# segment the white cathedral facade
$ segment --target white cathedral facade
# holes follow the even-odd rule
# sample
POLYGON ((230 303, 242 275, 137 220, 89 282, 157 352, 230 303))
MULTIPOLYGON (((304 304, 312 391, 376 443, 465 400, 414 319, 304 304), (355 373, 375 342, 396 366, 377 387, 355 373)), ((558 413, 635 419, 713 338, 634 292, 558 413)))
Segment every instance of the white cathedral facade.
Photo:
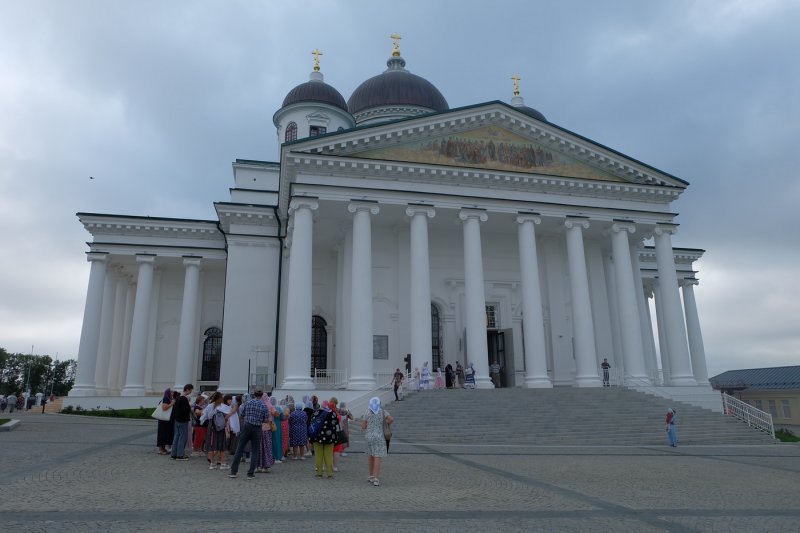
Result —
POLYGON ((601 386, 601 360, 608 358, 618 384, 677 387, 708 384, 702 337, 693 289, 697 281, 693 264, 704 251, 672 247, 671 238, 677 227, 671 207, 688 183, 556 125, 522 102, 517 86, 511 104, 494 101, 451 110, 435 85, 407 70, 396 44, 384 72, 362 83, 348 100, 323 80, 318 61, 308 81, 292 89, 273 118, 281 145, 279 162, 235 160, 230 199, 216 203, 213 221, 78 212, 78 218, 91 235, 88 254, 90 272, 73 397, 147 397, 189 382, 202 389, 243 392, 259 383, 284 391, 325 390, 368 391, 387 382, 409 353, 412 367, 444 368, 447 363, 474 364, 478 387, 492 387, 488 368, 495 359, 502 367, 502 384, 509 387, 601 386), (650 314, 649 298, 655 298, 655 317, 650 314))

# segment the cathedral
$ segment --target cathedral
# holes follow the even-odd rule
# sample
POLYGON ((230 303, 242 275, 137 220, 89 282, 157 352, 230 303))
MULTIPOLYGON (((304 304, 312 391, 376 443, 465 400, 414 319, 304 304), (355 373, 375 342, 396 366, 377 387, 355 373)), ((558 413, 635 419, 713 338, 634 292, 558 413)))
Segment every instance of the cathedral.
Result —
POLYGON ((214 203, 216 217, 204 220, 80 212, 77 217, 91 237, 87 254, 90 270, 73 397, 137 399, 160 394, 165 388, 193 383, 196 389, 244 393, 258 384, 287 392, 337 390, 354 396, 387 384, 396 368, 444 368, 448 363, 474 367, 476 387, 598 387, 604 384, 603 360, 610 364, 610 380, 615 386, 707 388, 708 378, 694 288, 698 281, 694 265, 704 250, 673 247, 671 240, 678 227, 671 207, 689 183, 548 121, 543 113, 525 104, 515 75, 511 102, 491 101, 453 109, 435 85, 408 69, 396 36, 384 71, 360 84, 348 99, 324 81, 318 50, 309 80, 290 89, 273 119, 280 148, 279 161, 235 160, 230 198, 214 203), (490 366, 500 365, 500 378, 493 383, 490 366))

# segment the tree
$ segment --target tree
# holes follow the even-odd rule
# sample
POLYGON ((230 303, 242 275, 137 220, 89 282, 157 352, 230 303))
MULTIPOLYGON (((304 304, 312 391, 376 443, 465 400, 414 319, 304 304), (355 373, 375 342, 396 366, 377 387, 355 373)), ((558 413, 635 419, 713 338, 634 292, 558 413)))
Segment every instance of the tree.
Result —
POLYGON ((51 392, 59 396, 66 395, 74 384, 77 362, 73 359, 61 361, 54 361, 49 355, 11 354, 4 349, 0 347, 0 394, 5 395, 22 392, 30 389, 32 396, 40 392, 47 395, 51 392))

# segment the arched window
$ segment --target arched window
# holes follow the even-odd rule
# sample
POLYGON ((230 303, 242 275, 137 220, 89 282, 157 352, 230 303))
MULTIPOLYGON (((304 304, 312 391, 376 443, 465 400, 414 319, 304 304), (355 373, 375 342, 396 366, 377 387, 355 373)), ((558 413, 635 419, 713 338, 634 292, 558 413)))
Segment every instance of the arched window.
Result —
POLYGON ((286 126, 285 138, 285 142, 293 141, 297 139, 297 135, 298 127, 295 122, 291 122, 286 126))
POLYGON ((434 371, 442 366, 441 326, 441 323, 439 309, 435 304, 431 304, 431 315, 432 337, 432 367, 434 371))
POLYGON ((211 327, 206 330, 204 334, 206 338, 203 345, 203 355, 201 375, 201 381, 218 381, 220 376, 221 353, 222 339, 222 329, 215 327, 211 327))
POLYGON ((326 329, 327 323, 321 316, 315 315, 312 318, 311 361, 311 369, 312 377, 314 369, 327 369, 327 331, 326 329))

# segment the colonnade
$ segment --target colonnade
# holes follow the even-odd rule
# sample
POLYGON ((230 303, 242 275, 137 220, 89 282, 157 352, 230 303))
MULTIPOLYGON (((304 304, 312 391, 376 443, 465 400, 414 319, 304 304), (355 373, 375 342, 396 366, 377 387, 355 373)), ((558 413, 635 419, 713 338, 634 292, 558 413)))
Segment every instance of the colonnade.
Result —
MULTIPOLYGON (((611 238, 615 295, 609 295, 616 303, 625 382, 649 385, 651 372, 656 367, 653 335, 636 246, 628 237, 636 231, 635 222, 615 219, 612 223, 602 222, 611 238)), ((684 386, 708 382, 698 317, 691 284, 684 284, 685 323, 678 292, 678 280, 670 238, 675 225, 660 224, 655 227, 660 292, 658 317, 663 367, 669 371, 671 384, 684 386)), ((293 228, 288 287, 283 388, 311 390, 314 386, 309 374, 311 352, 307 318, 312 314, 312 270, 313 212, 318 206, 317 198, 297 197, 289 202, 293 228)), ((349 390, 369 390, 375 387, 372 353, 372 217, 381 211, 377 202, 354 200, 346 208, 352 216, 352 243, 349 260, 352 281, 349 285, 350 307, 349 390)), ((526 387, 552 387, 552 378, 548 376, 545 333, 535 228, 541 221, 540 214, 521 212, 516 217, 520 264, 526 387)), ((601 386, 599 373, 583 233, 593 222, 587 217, 565 216, 562 224, 565 235, 572 306, 574 352, 576 364, 575 385, 583 387, 601 386)), ((475 366, 477 387, 490 388, 487 348, 483 259, 481 244, 481 223, 488 221, 488 211, 476 208, 462 208, 457 213, 463 229, 466 349, 468 361, 475 366)), ((437 215, 432 205, 409 204, 404 213, 409 217, 410 283, 410 344, 413 360, 422 364, 431 361, 430 303, 431 299, 428 220, 437 215)))
MULTIPOLYGON (((122 396, 143 396, 152 390, 147 379, 148 353, 152 332, 154 288, 156 254, 136 254, 136 278, 123 273, 120 267, 109 264, 110 254, 102 252, 91 252, 86 255, 91 265, 79 350, 75 384, 69 396, 98 396, 118 394, 122 396)), ((197 347, 197 310, 200 298, 200 269, 203 258, 195 256, 185 256, 183 260, 184 272, 184 286, 179 331, 174 386, 180 388, 196 379, 197 347)))

